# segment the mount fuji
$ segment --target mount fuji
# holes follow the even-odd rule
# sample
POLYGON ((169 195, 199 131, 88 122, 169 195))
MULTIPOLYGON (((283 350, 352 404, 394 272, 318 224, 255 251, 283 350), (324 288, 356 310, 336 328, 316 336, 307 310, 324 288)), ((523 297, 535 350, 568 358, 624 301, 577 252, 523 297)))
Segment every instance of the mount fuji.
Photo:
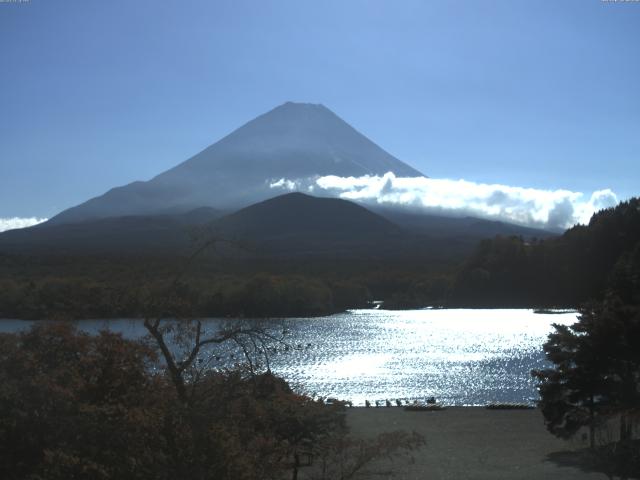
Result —
POLYGON ((287 102, 249 122, 189 159, 147 181, 139 181, 111 189, 104 194, 62 212, 48 221, 50 225, 85 221, 110 217, 183 213, 202 206, 231 211, 277 195, 269 185, 281 178, 311 178, 328 175, 347 176, 379 175, 392 171, 396 176, 411 177, 425 176, 420 172, 400 161, 360 133, 323 105, 287 102))

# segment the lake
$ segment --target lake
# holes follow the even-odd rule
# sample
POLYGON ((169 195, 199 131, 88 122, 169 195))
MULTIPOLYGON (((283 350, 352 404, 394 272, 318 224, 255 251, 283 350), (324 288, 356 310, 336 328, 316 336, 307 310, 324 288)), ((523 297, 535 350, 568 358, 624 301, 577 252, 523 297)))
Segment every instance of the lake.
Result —
MULTIPOLYGON (((531 310, 513 309, 438 309, 397 311, 375 310, 354 310, 326 317, 288 319, 285 324, 290 332, 286 340, 293 345, 302 345, 301 349, 282 349, 271 355, 271 369, 302 388, 306 393, 349 400, 362 406, 366 400, 422 399, 433 396, 446 405, 482 405, 492 402, 534 402, 539 397, 530 370, 545 366, 542 346, 554 323, 571 324, 576 321, 577 313, 537 314, 531 310)), ((83 330, 94 332, 106 328, 123 333, 127 338, 137 338, 146 334, 140 320, 85 320, 77 323, 83 330)), ((32 322, 0 320, 0 331, 15 331, 28 327, 32 322)), ((236 355, 229 351, 224 353, 221 363, 229 364, 236 355)), ((208 328, 216 329, 224 320, 207 319, 208 328)))

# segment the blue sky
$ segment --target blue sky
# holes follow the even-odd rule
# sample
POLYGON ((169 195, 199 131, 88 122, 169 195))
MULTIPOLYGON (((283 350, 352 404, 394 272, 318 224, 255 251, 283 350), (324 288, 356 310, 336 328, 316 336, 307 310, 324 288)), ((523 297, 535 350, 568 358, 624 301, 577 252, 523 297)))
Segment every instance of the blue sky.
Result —
POLYGON ((149 178, 195 154, 245 122, 287 100, 322 103, 395 156, 433 177, 546 189, 565 189, 586 193, 610 187, 620 199, 640 194, 640 2, 604 2, 599 0, 411 1, 280 1, 34 0, 0 4, 0 217, 47 217, 118 185, 149 178))

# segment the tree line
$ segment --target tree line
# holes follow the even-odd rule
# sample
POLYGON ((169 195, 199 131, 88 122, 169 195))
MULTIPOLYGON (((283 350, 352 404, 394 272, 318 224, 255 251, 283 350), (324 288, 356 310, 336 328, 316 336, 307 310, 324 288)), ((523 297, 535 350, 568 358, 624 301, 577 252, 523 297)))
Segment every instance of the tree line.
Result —
MULTIPOLYGON (((449 287, 454 266, 449 264, 435 266, 418 262, 399 262, 383 259, 367 262, 360 259, 320 260, 281 259, 277 261, 241 260, 234 261, 203 256, 182 278, 178 287, 191 314, 203 317, 281 317, 327 315, 353 308, 365 308, 374 300, 385 300, 388 308, 410 308, 443 303, 449 287)), ((74 256, 63 258, 0 256, 0 318, 42 319, 63 318, 138 318, 142 316, 147 300, 165 289, 175 273, 184 267, 185 257, 138 258, 126 257, 117 258, 74 256)))
MULTIPOLYGON (((204 278, 187 278, 176 287, 184 300, 183 309, 178 314, 205 317, 281 317, 326 315, 350 308, 365 308, 371 299, 370 291, 361 284, 347 281, 328 282, 302 275, 277 275, 266 273, 259 273, 254 275, 220 275, 204 278)), ((38 279, 0 279, 0 318, 43 319, 132 318, 142 316, 147 300, 163 290, 169 281, 167 277, 141 283, 113 280, 101 280, 89 277, 52 276, 38 279)))
POLYGON ((462 265, 452 284, 448 304, 456 306, 485 307, 576 307, 589 299, 602 299, 608 283, 627 268, 630 257, 635 256, 640 248, 640 199, 634 198, 614 207, 600 211, 593 215, 588 225, 577 225, 557 238, 527 241, 519 237, 498 237, 481 242, 474 253, 462 265))

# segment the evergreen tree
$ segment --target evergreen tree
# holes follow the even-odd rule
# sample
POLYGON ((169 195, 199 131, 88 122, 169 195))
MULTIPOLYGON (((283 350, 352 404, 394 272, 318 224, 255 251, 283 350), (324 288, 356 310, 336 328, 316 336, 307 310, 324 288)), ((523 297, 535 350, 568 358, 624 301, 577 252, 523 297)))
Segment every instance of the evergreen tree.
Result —
POLYGON ((544 348, 548 360, 554 365, 550 368, 531 372, 540 382, 541 407, 548 429, 558 437, 570 437, 584 426, 589 426, 591 433, 591 445, 594 446, 594 430, 599 422, 615 417, 620 419, 620 441, 630 440, 632 429, 631 420, 640 410, 640 305, 624 302, 611 292, 604 301, 591 303, 581 309, 579 321, 571 326, 556 325, 544 348))

